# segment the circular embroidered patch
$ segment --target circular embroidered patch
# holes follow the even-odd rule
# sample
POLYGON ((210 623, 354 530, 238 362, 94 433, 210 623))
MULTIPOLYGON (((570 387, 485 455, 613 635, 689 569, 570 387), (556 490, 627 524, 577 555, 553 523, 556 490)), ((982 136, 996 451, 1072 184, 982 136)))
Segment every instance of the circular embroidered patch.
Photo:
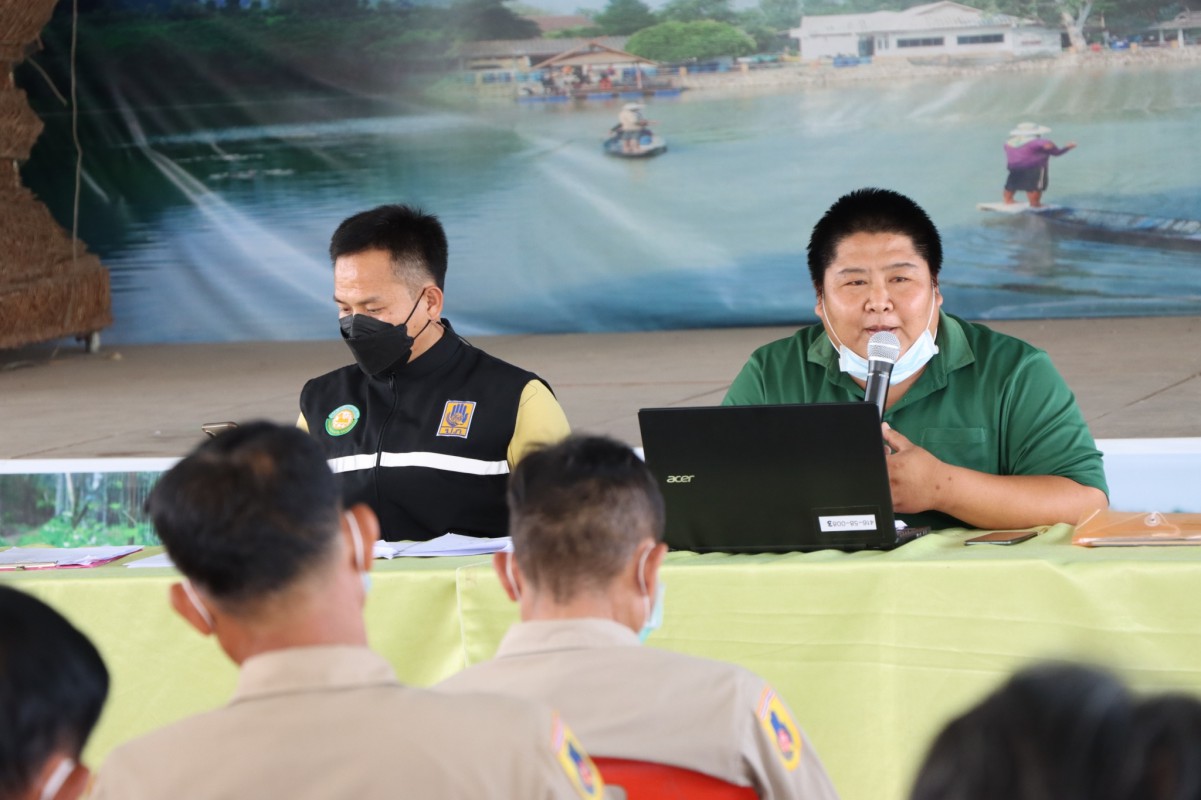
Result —
POLYGON ((334 409, 327 417, 325 424, 325 431, 332 436, 340 436, 346 434, 354 428, 359 420, 361 414, 359 409, 350 403, 334 409))

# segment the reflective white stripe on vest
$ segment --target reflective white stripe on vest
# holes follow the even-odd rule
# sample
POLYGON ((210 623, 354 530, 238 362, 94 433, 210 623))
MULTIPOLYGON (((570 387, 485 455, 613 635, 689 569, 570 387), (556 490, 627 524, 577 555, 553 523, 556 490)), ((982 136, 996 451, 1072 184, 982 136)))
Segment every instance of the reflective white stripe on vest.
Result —
MULTIPOLYGON (((509 473, 509 466, 506 460, 490 461, 426 452, 396 453, 383 452, 380 461, 382 467, 424 467, 459 473, 479 475, 504 475, 509 473)), ((357 454, 328 460, 331 470, 337 473, 374 468, 376 460, 375 454, 357 454)))
POLYGON ((376 458, 374 454, 355 454, 357 455, 339 457, 328 460, 329 467, 335 473, 339 473, 372 468, 375 464, 376 458))

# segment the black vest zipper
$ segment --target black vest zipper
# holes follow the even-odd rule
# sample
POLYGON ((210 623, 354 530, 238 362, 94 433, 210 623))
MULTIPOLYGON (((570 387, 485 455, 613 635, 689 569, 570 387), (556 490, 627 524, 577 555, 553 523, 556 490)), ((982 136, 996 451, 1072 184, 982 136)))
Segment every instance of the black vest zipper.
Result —
POLYGON ((385 434, 389 423, 395 412, 398 398, 395 373, 389 376, 389 387, 392 394, 392 400, 390 410, 380 430, 377 440, 377 446, 375 466, 373 472, 374 495, 376 508, 382 508, 379 483, 379 475, 382 456, 382 447, 385 434))

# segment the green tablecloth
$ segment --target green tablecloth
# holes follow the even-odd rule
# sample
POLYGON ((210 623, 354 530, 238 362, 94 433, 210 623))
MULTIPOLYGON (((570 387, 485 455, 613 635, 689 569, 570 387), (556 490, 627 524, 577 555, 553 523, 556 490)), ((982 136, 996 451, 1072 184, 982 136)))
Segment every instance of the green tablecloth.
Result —
MULTIPOLYGON (((948 531, 925 537, 890 553, 750 555, 671 553, 662 571, 667 588, 664 627, 650 639, 651 645, 741 663, 773 682, 807 730, 844 798, 851 800, 903 799, 925 747, 947 718, 973 703, 1019 666, 1041 658, 1087 659, 1113 666, 1139 688, 1201 690, 1201 548, 1078 548, 1069 544, 1071 528, 1057 525, 1036 539, 1013 547, 962 547, 968 532, 948 531)), ((4 577, 58 607, 97 642, 114 676, 113 693, 87 755, 94 764, 119 742, 174 719, 224 703, 236 675, 214 644, 174 617, 166 602, 166 586, 177 577, 171 570, 131 570, 115 565, 95 569, 18 574, 4 577)), ((492 574, 490 558, 378 561, 367 613, 371 644, 389 658, 404 681, 426 686, 470 663, 489 658, 516 612, 492 574)))

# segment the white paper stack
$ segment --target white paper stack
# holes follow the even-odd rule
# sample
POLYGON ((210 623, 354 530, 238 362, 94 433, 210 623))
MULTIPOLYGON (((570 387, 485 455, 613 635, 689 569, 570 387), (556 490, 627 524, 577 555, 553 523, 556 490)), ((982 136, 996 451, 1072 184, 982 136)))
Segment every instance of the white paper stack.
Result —
POLYGON ((43 569, 65 567, 92 567, 107 563, 141 550, 142 546, 132 545, 130 546, 102 546, 71 548, 43 548, 14 547, 0 553, 0 569, 43 569))

